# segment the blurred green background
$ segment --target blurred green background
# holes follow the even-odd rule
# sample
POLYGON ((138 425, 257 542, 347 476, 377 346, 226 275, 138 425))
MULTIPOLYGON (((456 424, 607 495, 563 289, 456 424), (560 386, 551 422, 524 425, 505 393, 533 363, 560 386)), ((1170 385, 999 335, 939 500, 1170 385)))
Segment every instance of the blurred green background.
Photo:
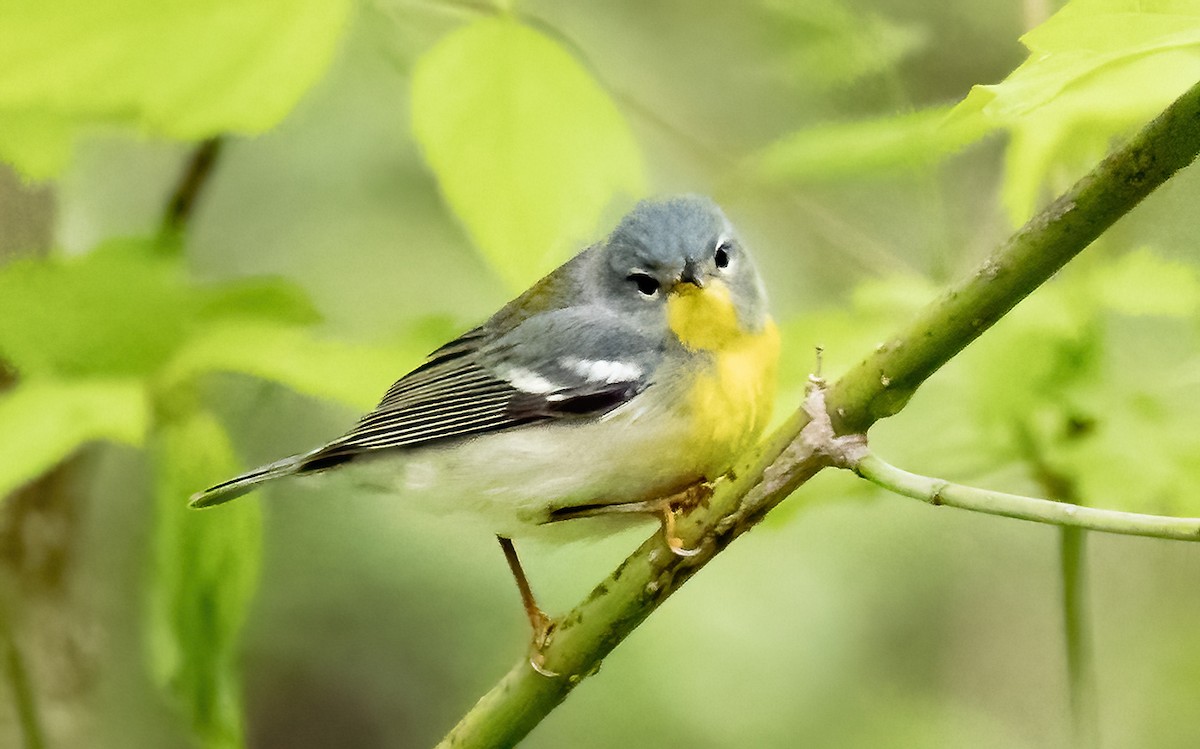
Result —
MULTIPOLYGON (((425 351, 483 318, 540 273, 605 232, 640 196, 678 192, 711 193, 739 226, 763 271, 786 343, 779 415, 795 407, 819 344, 834 378, 952 279, 962 276, 1053 193, 1200 77, 1200 3, 1075 0, 1057 17, 1054 2, 516 1, 507 10, 467 0, 175 2, 124 1, 84 12, 76 2, 0 9, 0 180, 0 408, 1 486, 13 491, 0 510, 4 637, 10 657, 0 689, 0 746, 28 746, 31 708, 48 747, 416 747, 432 745, 525 651, 528 628, 502 556, 485 530, 406 511, 402 502, 322 484, 273 486, 238 509, 184 512, 187 494, 229 474, 335 437, 425 351), (186 223, 162 230, 164 210, 201 139, 220 136, 220 152, 186 223)), ((666 603, 524 742, 526 746, 1060 747, 1074 739, 1064 629, 1062 535, 1059 529, 929 507, 872 490, 850 476, 822 474, 666 603)), ((871 431, 876 451, 898 465, 957 481, 1048 497, 1065 486, 1084 504, 1200 516, 1197 339, 1200 170, 1181 173, 927 385, 903 413, 871 431)), ((1090 535, 1083 550, 1081 645, 1096 691, 1079 741, 1113 747, 1195 747, 1200 721, 1200 556, 1190 544, 1090 535)), ((534 586, 549 612, 566 611, 656 527, 652 522, 618 535, 561 547, 517 543, 534 586)))

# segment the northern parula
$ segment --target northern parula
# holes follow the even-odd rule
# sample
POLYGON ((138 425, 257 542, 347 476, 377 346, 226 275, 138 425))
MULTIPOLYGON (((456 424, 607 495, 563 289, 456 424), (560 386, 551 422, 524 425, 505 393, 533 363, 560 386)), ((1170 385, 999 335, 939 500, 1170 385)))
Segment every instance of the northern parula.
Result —
MULTIPOLYGON (((639 203, 604 241, 585 249, 478 326, 441 347, 389 389, 379 404, 346 434, 318 449, 263 466, 192 496, 192 507, 216 506, 277 478, 337 470, 393 491, 407 502, 425 501, 441 511, 451 509, 481 514, 502 541, 537 630, 536 613, 508 538, 555 521, 607 513, 664 511, 660 501, 719 478, 762 431, 771 415, 779 341, 759 274, 729 221, 711 200, 694 195, 639 203)), ((665 506, 669 544, 672 508, 665 506)))

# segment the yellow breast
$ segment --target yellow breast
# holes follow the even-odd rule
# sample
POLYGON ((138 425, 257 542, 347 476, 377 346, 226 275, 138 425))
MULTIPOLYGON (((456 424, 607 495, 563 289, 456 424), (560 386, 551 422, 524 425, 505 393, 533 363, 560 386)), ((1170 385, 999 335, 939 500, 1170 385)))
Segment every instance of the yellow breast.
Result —
POLYGON ((687 349, 711 354, 711 362, 694 378, 684 402, 692 422, 691 449, 698 464, 711 480, 726 471, 740 453, 752 445, 770 420, 774 400, 779 344, 778 330, 769 317, 760 331, 748 332, 740 325, 727 285, 715 280, 700 290, 686 285, 668 298, 668 321, 671 329, 687 349))

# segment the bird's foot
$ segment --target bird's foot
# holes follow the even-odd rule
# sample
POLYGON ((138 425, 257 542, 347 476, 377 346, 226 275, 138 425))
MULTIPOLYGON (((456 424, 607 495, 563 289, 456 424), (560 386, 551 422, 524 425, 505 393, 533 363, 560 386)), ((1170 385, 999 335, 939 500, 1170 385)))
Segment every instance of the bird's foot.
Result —
POLYGON ((659 511, 665 541, 669 549, 679 557, 691 557, 700 553, 701 547, 687 548, 677 532, 676 523, 677 513, 699 506, 706 505, 713 492, 712 486, 706 482, 700 482, 674 495, 660 500, 659 511))
POLYGON ((529 648, 529 662, 532 669, 545 677, 552 678, 561 675, 545 666, 545 648, 550 644, 557 622, 538 608, 528 612, 532 631, 532 635, 529 648))

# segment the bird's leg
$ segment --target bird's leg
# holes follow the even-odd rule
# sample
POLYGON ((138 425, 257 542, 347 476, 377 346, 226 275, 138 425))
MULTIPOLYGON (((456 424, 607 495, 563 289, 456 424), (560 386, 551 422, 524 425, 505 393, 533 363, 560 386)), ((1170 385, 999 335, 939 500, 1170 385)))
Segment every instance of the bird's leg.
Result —
POLYGON ((518 587, 524 608, 532 629, 530 663, 535 670, 546 676, 556 676, 544 667, 544 651, 556 623, 538 606, 511 539, 503 536, 496 536, 518 587))
POLYGON ((566 520, 604 515, 629 513, 654 515, 661 523, 665 542, 672 552, 679 556, 688 557, 698 554, 700 549, 687 549, 676 533, 676 516, 678 512, 706 503, 713 491, 712 485, 705 481, 700 481, 675 494, 654 499, 615 504, 600 504, 556 509, 551 514, 551 519, 545 522, 558 522, 566 520))

